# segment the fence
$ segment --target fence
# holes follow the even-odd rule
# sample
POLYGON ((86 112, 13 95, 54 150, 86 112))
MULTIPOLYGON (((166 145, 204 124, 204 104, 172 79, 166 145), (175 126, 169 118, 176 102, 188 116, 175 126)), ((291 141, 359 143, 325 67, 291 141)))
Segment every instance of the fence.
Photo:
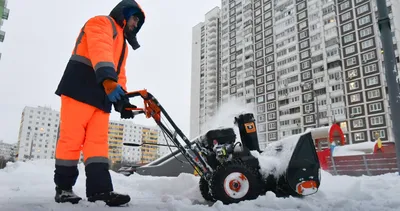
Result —
POLYGON ((393 173, 398 171, 397 166, 396 153, 374 153, 376 154, 357 155, 338 157, 327 157, 327 171, 334 175, 338 175, 359 176, 366 175, 371 176, 389 173, 393 173))

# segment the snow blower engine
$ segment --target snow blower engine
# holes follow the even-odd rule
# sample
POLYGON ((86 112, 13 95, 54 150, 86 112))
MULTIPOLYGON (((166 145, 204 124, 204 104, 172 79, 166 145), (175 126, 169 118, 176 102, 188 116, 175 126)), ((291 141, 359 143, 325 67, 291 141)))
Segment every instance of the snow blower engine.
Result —
POLYGON ((262 157, 264 152, 260 150, 254 116, 250 113, 240 114, 233 120, 239 131, 240 137, 236 135, 234 128, 219 128, 208 131, 191 142, 177 126, 155 97, 144 89, 127 93, 128 98, 140 96, 144 99, 144 108, 133 108, 128 104, 121 109, 134 110, 134 115, 144 113, 147 118, 153 118, 168 139, 172 141, 200 177, 199 186, 200 191, 205 200, 210 201, 221 200, 224 204, 237 203, 244 200, 251 200, 270 191, 281 197, 293 196, 300 197, 312 194, 318 191, 320 183, 320 166, 311 132, 301 135, 293 146, 286 147, 284 143, 280 145, 274 145, 267 147, 265 153, 276 156, 287 155, 289 150, 290 155, 284 171, 280 172, 276 169, 266 174, 262 172, 258 158, 252 154, 257 153, 262 157), (167 124, 162 121, 162 117, 167 119, 167 124))

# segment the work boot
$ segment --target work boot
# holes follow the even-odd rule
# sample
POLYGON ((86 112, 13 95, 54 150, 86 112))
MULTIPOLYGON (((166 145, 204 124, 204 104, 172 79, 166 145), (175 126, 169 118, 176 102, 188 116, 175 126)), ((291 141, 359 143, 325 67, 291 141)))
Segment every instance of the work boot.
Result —
POLYGON ((63 190, 57 187, 54 189, 56 190, 55 201, 58 203, 62 203, 69 202, 73 204, 77 204, 82 198, 78 196, 72 190, 63 190))
POLYGON ((130 201, 130 197, 129 195, 121 194, 111 191, 111 192, 95 194, 91 196, 88 197, 88 201, 92 202, 99 201, 104 201, 108 206, 113 207, 124 205, 130 201))

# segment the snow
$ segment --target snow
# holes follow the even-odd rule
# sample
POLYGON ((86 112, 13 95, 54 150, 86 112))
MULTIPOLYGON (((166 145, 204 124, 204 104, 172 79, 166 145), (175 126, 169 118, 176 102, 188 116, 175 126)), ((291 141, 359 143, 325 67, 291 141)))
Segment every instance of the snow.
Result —
MULTIPOLYGON (((400 194, 397 189, 400 185, 399 176, 395 173, 378 176, 368 177, 333 176, 326 172, 322 171, 322 183, 319 191, 315 194, 302 199, 294 198, 278 198, 271 192, 252 201, 245 201, 238 204, 224 205, 219 202, 212 204, 205 203, 198 189, 198 183, 199 177, 189 174, 182 174, 177 177, 157 177, 134 175, 128 177, 111 171, 112 177, 116 191, 131 194, 132 202, 126 207, 113 208, 105 206, 104 203, 91 203, 83 201, 76 205, 55 203, 53 199, 54 195, 53 173, 54 169, 54 160, 38 160, 36 161, 9 163, 5 169, 0 170, 0 210, 15 211, 27 210, 32 211, 47 211, 52 210, 56 211, 79 210, 97 211, 108 210, 142 210, 147 211, 154 210, 171 211, 175 210, 206 211, 212 210, 249 211, 291 210, 310 211, 375 211, 380 210, 391 211, 400 210, 400 194)), ((85 179, 83 165, 79 165, 80 173, 75 189, 77 193, 85 198, 85 179)))
POLYGON ((251 151, 252 155, 259 159, 262 176, 266 177, 272 173, 276 179, 285 172, 290 161, 293 152, 295 148, 300 137, 304 134, 310 132, 306 130, 306 132, 286 137, 278 141, 269 143, 266 147, 261 154, 256 151, 251 151), (281 148, 281 151, 277 152, 276 148, 281 148))
POLYGON ((333 156, 336 157, 344 156, 359 155, 370 154, 374 152, 374 148, 376 143, 376 141, 374 142, 366 142, 353 144, 341 146, 335 146, 333 152, 333 156))

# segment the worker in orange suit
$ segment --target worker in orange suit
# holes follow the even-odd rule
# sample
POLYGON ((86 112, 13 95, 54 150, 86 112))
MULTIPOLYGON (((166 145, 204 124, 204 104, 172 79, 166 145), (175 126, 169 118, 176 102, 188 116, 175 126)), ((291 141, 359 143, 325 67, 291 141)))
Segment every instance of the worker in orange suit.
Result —
POLYGON ((77 38, 73 51, 57 89, 56 94, 61 97, 60 138, 57 143, 54 178, 56 187, 55 202, 63 202, 78 203, 82 198, 74 193, 73 189, 79 173, 77 166, 81 149, 83 153, 86 177, 86 195, 89 202, 103 201, 110 206, 119 206, 130 202, 130 196, 114 192, 112 181, 109 171, 108 146, 108 131, 109 117, 113 104, 115 111, 120 112, 121 118, 133 118, 133 112, 125 109, 128 105, 132 107, 126 95, 126 80, 125 65, 128 52, 127 41, 134 50, 140 47, 136 36, 145 21, 145 14, 139 5, 133 0, 123 0, 116 5, 108 16, 96 16, 89 19, 82 28, 77 38))

